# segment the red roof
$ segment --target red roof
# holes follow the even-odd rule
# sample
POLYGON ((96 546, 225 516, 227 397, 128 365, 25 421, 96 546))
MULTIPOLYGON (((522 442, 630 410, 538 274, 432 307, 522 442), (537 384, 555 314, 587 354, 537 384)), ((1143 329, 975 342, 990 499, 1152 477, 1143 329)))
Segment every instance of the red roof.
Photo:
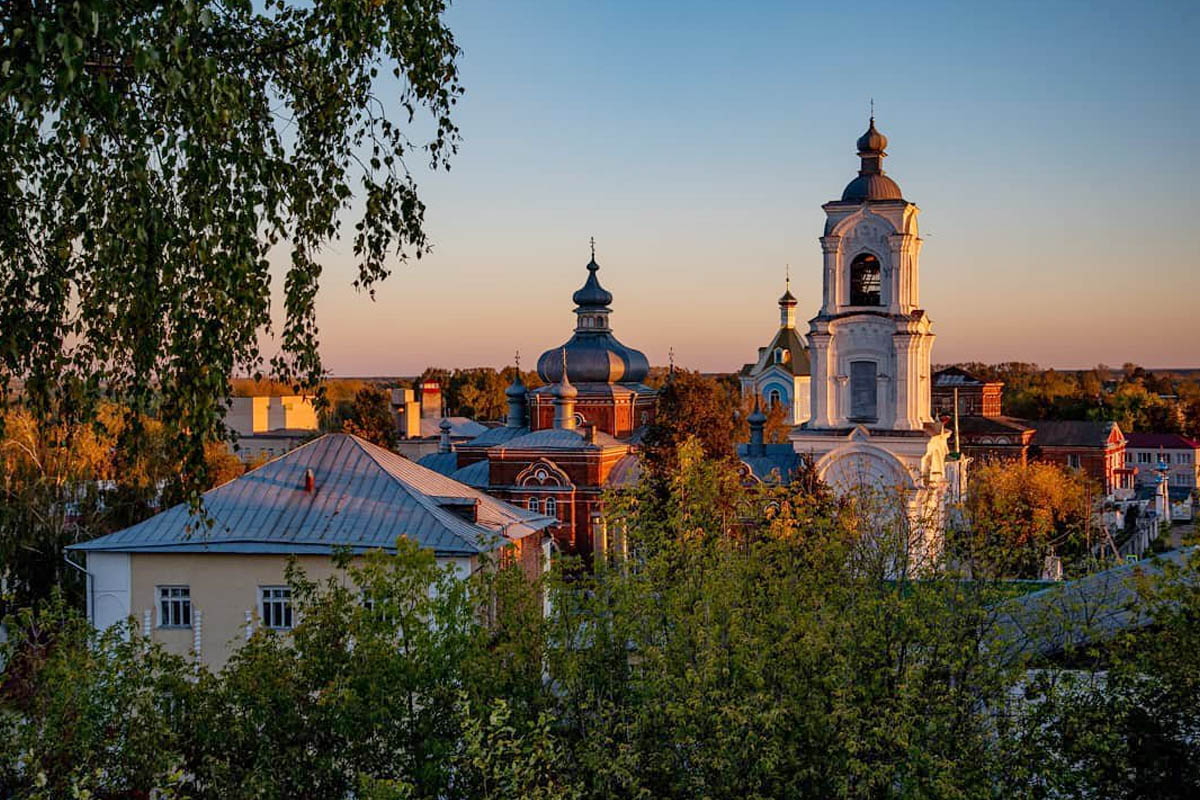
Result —
POLYGON ((1127 433, 1126 438, 1126 445, 1130 448, 1194 449, 1200 449, 1200 442, 1188 438, 1180 434, 1170 433, 1127 433))

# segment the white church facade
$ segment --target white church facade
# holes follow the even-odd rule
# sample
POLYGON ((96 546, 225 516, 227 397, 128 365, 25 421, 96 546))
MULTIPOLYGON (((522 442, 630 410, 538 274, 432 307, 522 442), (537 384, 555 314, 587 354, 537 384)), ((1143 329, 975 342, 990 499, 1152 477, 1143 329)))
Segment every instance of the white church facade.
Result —
MULTIPOLYGON (((935 339, 930 318, 920 306, 918 206, 904 199, 899 187, 881 168, 888 140, 876 130, 873 116, 868 130, 857 142, 861 166, 859 174, 845 189, 840 199, 824 204, 826 221, 821 243, 823 254, 823 291, 820 311, 809 321, 808 350, 811 368, 809 419, 793 429, 789 437, 796 453, 811 456, 823 481, 843 491, 859 486, 901 492, 907 499, 910 513, 940 519, 948 486, 947 464, 949 432, 931 414, 931 351, 935 339)), ((940 522, 921 527, 931 531, 940 528, 940 522)))
POLYGON ((809 419, 811 369, 808 349, 801 334, 797 330, 795 317, 797 301, 790 292, 790 282, 779 302, 781 325, 767 346, 759 348, 757 361, 743 366, 739 374, 741 393, 744 398, 758 397, 764 408, 782 407, 790 424, 799 425, 809 419))

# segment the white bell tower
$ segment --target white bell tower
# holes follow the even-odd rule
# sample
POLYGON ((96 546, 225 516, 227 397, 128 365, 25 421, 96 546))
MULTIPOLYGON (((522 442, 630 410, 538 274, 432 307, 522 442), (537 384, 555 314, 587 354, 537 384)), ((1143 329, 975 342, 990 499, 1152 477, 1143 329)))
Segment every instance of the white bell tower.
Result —
POLYGON ((917 227, 918 206, 904 199, 899 186, 881 169, 888 140, 876 129, 873 116, 866 133, 856 141, 861 164, 858 176, 847 185, 840 199, 825 204, 826 222, 821 242, 823 254, 823 305, 809 324, 808 340, 811 363, 811 419, 794 429, 790 437, 796 451, 814 456, 820 476, 837 489, 866 484, 878 489, 903 491, 909 499, 912 511, 939 513, 944 491, 948 433, 931 416, 931 352, 934 339, 931 322, 919 302, 919 256, 922 242, 917 227))

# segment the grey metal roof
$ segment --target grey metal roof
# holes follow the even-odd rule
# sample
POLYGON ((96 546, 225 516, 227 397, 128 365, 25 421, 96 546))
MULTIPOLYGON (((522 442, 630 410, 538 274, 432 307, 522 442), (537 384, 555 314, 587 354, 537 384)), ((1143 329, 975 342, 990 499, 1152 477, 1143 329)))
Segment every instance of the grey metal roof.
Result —
POLYGON ((391 549, 400 535, 444 556, 472 555, 490 550, 501 544, 499 533, 513 540, 554 524, 555 520, 503 502, 350 434, 328 434, 204 494, 205 511, 215 524, 205 529, 182 503, 127 529, 71 547, 83 551, 158 552, 329 553, 335 547, 391 549), (468 502, 476 506, 476 523, 464 519, 449 508, 468 502), (315 491, 305 491, 306 471, 314 472, 315 491))
POLYGON ((439 418, 431 417, 422 418, 419 424, 421 437, 440 437, 440 426, 444 419, 450 421, 450 434, 452 438, 469 438, 478 436, 488 430, 485 426, 467 417, 456 416, 439 418))
POLYGON ((513 427, 503 426, 489 429, 464 444, 471 447, 487 447, 506 442, 512 439, 529 433, 529 427, 513 427))
POLYGON ((941 388, 948 388, 969 386, 974 387, 985 386, 987 382, 958 367, 948 367, 933 373, 932 380, 934 387, 941 388))
POLYGON ((626 447, 627 445, 604 432, 597 430, 595 434, 596 444, 588 443, 581 432, 577 430, 551 428, 537 431, 515 438, 498 447, 502 449, 552 449, 567 450, 598 449, 602 447, 626 447))
POLYGON ((799 466, 801 457, 790 444, 764 444, 764 455, 758 456, 749 455, 751 447, 748 443, 738 444, 738 457, 751 471, 755 478, 765 483, 789 483, 793 474, 799 466))
POLYGON ((635 453, 629 453, 617 461, 610 472, 605 482, 605 486, 617 488, 636 485, 640 480, 642 472, 640 457, 635 453))
POLYGON ((486 458, 472 463, 457 470, 449 476, 455 480, 470 486, 478 488, 485 488, 489 485, 490 477, 490 463, 486 458))
POLYGON ((1039 420, 1031 423, 1036 429, 1032 442, 1034 445, 1043 446, 1091 447, 1102 448, 1107 447, 1109 437, 1116 423, 1109 421, 1070 420, 1039 420))
POLYGON ((418 464, 426 468, 443 475, 449 476, 458 469, 458 456, 456 452, 442 453, 438 452, 428 454, 417 460, 418 464))

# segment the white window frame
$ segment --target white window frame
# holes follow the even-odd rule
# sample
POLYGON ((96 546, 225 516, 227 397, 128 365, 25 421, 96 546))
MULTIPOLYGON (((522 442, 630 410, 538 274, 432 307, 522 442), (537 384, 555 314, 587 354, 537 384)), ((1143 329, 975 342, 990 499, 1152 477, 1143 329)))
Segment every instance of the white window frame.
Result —
POLYGON ((557 502, 554 498, 550 497, 545 500, 544 508, 545 506, 545 515, 551 517, 557 518, 557 502))
POLYGON ((287 586, 276 586, 259 586, 259 612, 261 625, 272 630, 291 630, 295 624, 295 616, 291 601, 291 588, 287 586))
POLYGON ((156 592, 158 603, 158 628, 190 629, 192 625, 192 613, 190 593, 190 585, 156 585, 156 592))

